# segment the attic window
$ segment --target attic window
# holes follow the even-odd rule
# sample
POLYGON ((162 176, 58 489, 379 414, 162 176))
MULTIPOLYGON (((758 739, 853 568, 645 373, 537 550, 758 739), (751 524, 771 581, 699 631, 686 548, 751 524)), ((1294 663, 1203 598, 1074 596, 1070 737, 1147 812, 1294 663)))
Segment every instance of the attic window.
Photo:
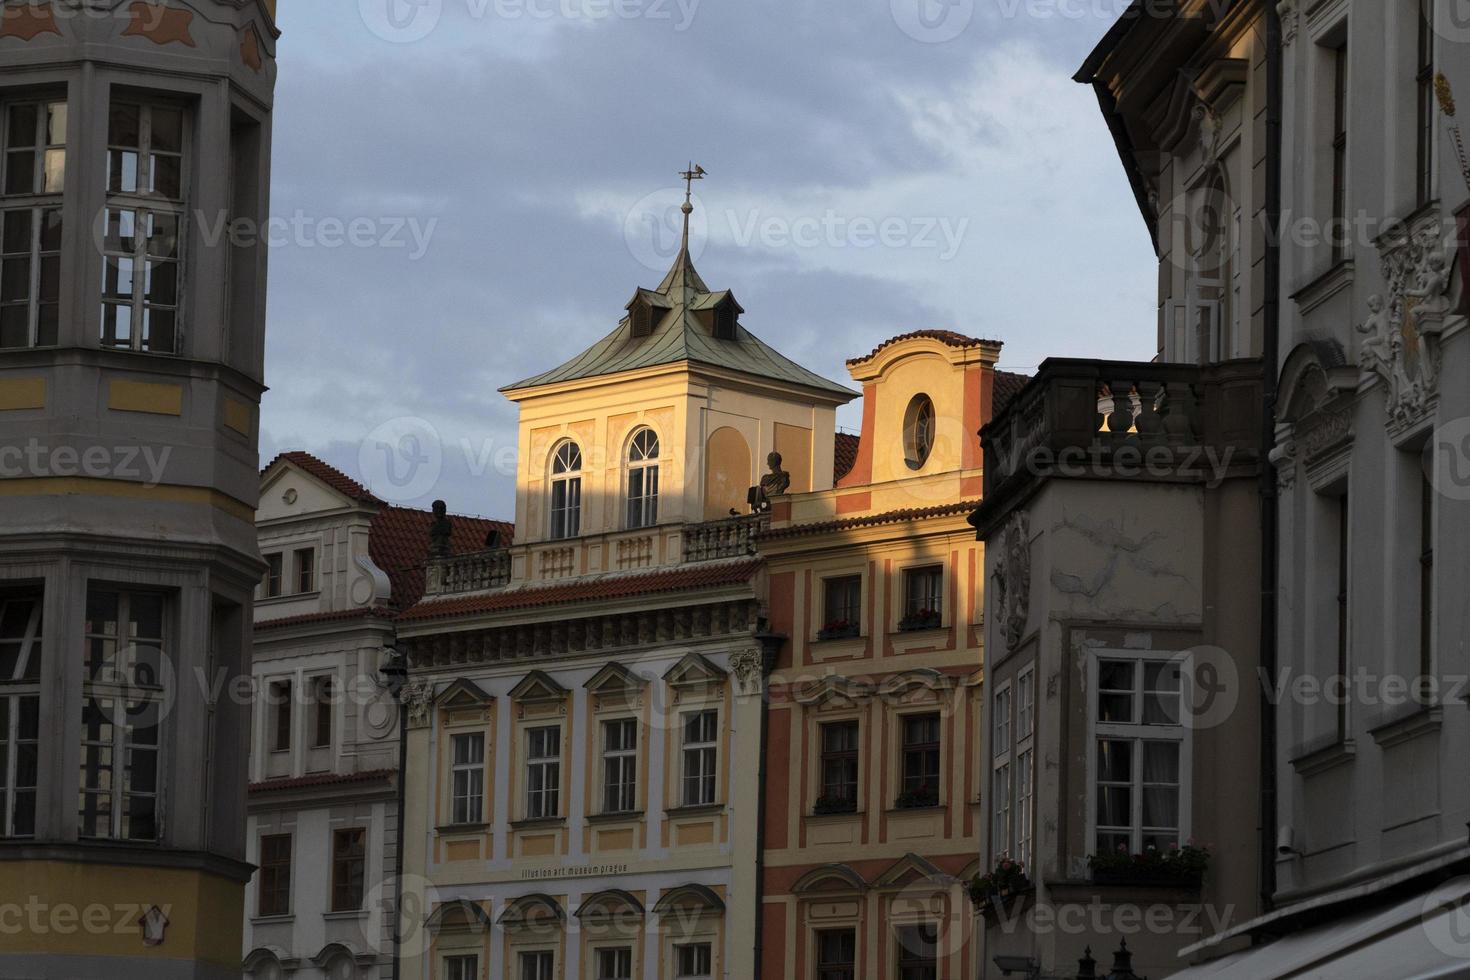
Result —
POLYGON ((736 331, 737 319, 734 303, 727 301, 718 305, 714 311, 713 335, 718 339, 725 340, 733 340, 737 339, 736 331))
POLYGON ((631 315, 631 333, 634 338, 646 337, 651 335, 663 311, 645 302, 641 302, 634 305, 631 315))

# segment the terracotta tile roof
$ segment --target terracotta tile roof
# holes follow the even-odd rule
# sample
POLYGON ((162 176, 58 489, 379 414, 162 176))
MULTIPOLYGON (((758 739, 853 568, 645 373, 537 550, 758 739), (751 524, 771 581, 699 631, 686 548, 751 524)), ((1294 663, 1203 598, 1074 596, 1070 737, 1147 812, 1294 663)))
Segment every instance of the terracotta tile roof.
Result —
POLYGON ((851 471, 857 460, 861 436, 839 432, 835 435, 834 458, 834 482, 840 480, 851 471))
POLYGON ((335 622, 374 618, 392 619, 396 614, 396 610, 387 607, 373 606, 334 611, 313 613, 256 621, 254 625, 255 632, 318 623, 335 622))
POLYGON ((354 500, 366 503, 383 504, 382 500, 344 473, 308 453, 301 451, 288 451, 280 454, 260 472, 262 476, 280 461, 289 461, 337 491, 354 500))
POLYGON ((645 595, 741 584, 750 580, 763 565, 761 559, 741 559, 737 561, 702 563, 658 571, 574 581, 547 587, 517 589, 486 594, 479 594, 421 603, 400 615, 400 621, 439 619, 471 614, 624 598, 645 595))
MULTIPOLYGON (((372 520, 369 536, 369 549, 371 560, 388 574, 392 587, 392 605, 401 611, 418 603, 424 592, 424 574, 429 548, 429 533, 433 518, 432 512, 386 505, 372 520)), ((513 543, 514 525, 503 521, 450 515, 452 523, 451 552, 455 555, 467 554, 486 550, 488 534, 495 532, 502 547, 513 543)))
POLYGON ((999 415, 1009 403, 1031 380, 1032 376, 999 370, 994 370, 993 375, 992 418, 999 415))
POLYGON ((954 331, 929 329, 910 332, 887 339, 881 343, 870 353, 860 357, 847 359, 846 364, 851 365, 863 363, 875 357, 887 347, 905 340, 920 338, 934 339, 952 347, 969 347, 984 343, 999 345, 998 341, 985 340, 964 335, 954 331))
POLYGON ((848 518, 802 524, 768 530, 757 537, 760 541, 777 539, 863 527, 904 522, 971 512, 979 505, 980 500, 965 500, 926 508, 909 508, 848 518))
POLYGON ((396 769, 379 769, 353 773, 324 773, 293 778, 280 778, 251 783, 248 788, 250 794, 306 789, 324 786, 368 783, 375 782, 387 782, 395 775, 396 769))

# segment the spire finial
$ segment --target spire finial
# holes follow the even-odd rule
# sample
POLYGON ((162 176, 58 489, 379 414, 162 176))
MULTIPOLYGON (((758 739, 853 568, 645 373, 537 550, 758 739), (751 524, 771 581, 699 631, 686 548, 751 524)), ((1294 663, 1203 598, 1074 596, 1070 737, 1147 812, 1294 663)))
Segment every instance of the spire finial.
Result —
POLYGON ((687 252, 689 240, 690 216, 693 210, 692 201, 692 181, 704 179, 706 173, 705 169, 691 161, 687 170, 678 174, 686 181, 686 197, 681 209, 683 216, 683 230, 682 247, 687 252))

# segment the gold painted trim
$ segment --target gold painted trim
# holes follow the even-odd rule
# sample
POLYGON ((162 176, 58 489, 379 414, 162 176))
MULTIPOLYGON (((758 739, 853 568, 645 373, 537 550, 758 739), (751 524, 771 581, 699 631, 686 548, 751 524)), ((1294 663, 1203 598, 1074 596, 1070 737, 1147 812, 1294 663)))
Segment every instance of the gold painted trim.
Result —
POLYGON ((25 377, 0 380, 0 411, 13 410, 42 409, 46 408, 46 377, 25 377))
POLYGON ((183 390, 181 385, 152 383, 121 380, 112 380, 109 384, 109 408, 113 410, 175 416, 182 416, 183 390))
POLYGON ((39 478, 11 479, 0 481, 0 497, 63 495, 97 496, 210 506, 240 520, 255 523, 255 508, 218 491, 206 488, 168 485, 150 485, 113 480, 78 477, 49 477, 39 478))

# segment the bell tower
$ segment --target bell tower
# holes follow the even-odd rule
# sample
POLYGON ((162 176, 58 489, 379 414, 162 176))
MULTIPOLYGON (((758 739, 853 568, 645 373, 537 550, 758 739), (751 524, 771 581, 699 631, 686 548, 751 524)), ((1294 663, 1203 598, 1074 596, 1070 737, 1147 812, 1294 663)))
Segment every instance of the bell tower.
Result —
POLYGON ((0 31, 0 883, 0 978, 238 978, 243 899, 249 698, 236 681, 248 677, 252 595, 263 571, 253 527, 258 490, 258 408, 262 391, 267 257, 261 229, 268 214, 276 30, 274 0, 4 0, 0 31))

